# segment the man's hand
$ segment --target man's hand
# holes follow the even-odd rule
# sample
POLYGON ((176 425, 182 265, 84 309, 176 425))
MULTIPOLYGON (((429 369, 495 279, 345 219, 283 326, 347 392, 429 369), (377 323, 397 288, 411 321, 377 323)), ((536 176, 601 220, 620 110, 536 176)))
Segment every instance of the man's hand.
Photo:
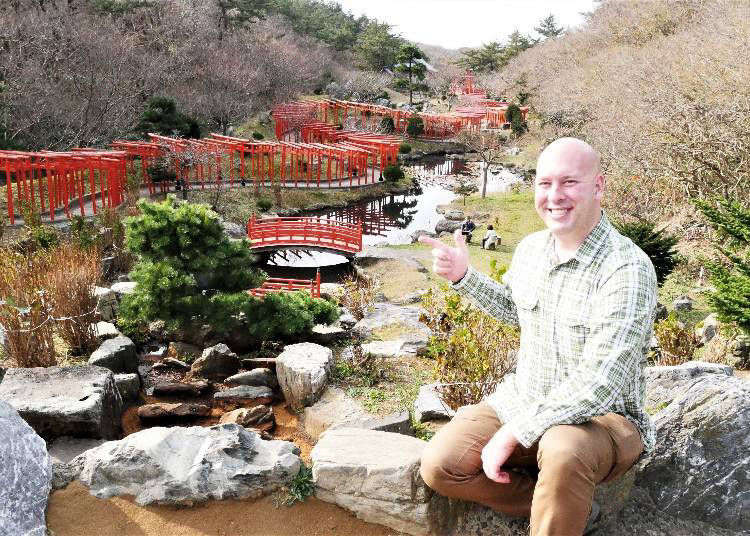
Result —
POLYGON ((495 434, 482 450, 481 457, 483 465, 483 469, 487 477, 492 480, 499 483, 510 483, 510 476, 508 472, 501 470, 502 465, 505 464, 519 443, 515 436, 503 425, 495 434))
POLYGON ((432 254, 433 256, 433 269, 435 273, 455 283, 461 279, 467 273, 469 256, 467 246, 463 235, 460 230, 455 230, 454 235, 455 247, 451 247, 434 238, 428 237, 423 235, 419 237, 419 241, 433 246, 432 254))

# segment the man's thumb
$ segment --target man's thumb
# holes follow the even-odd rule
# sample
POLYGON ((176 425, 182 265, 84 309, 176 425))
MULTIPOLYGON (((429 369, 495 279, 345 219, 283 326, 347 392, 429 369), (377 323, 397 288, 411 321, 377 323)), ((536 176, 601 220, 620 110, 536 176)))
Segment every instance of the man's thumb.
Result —
POLYGON ((468 251, 468 248, 466 244, 464 235, 460 229, 456 229, 454 233, 454 241, 458 249, 464 251, 468 251))

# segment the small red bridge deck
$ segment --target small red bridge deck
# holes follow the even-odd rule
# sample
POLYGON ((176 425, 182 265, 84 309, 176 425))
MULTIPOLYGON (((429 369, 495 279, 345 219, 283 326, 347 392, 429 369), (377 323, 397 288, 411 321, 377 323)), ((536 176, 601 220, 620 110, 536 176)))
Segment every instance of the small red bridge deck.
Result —
POLYGON ((322 217, 282 217, 258 219, 253 215, 247 225, 247 235, 250 241, 250 246, 253 251, 259 252, 290 248, 311 249, 341 254, 350 256, 362 250, 362 223, 347 223, 322 217))

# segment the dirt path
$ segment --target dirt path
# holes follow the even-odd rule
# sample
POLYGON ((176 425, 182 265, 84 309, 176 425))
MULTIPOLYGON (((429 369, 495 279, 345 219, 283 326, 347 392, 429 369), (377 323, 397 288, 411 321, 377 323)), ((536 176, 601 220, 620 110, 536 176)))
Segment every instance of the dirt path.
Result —
POLYGON ((79 482, 74 482, 65 489, 53 492, 50 497, 47 522, 52 536, 333 536, 397 536, 401 534, 387 528, 363 522, 341 508, 312 498, 291 507, 275 507, 271 497, 254 500, 240 500, 214 501, 192 508, 179 508, 164 506, 139 506, 130 498, 97 499, 89 494, 88 488, 79 482))

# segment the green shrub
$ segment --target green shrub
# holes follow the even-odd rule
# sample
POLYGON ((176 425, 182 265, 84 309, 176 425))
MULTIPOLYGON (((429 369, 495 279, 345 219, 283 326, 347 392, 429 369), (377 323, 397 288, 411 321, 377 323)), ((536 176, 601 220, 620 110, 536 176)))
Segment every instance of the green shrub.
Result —
POLYGON ((654 324, 654 335, 659 344, 660 353, 657 359, 655 360, 657 365, 678 365, 686 362, 692 360, 699 343, 694 331, 694 326, 684 324, 678 320, 677 315, 673 310, 666 319, 659 321, 654 324))
POLYGON ((505 112, 506 120, 510 123, 513 134, 519 136, 528 131, 528 125, 523 119, 522 113, 518 105, 511 103, 508 106, 505 112))
POLYGON ((264 139, 264 135, 262 133, 255 131, 252 134, 252 138, 256 140, 262 140, 264 139))
POLYGON ((163 157, 157 159, 147 167, 147 173, 153 183, 158 183, 175 181, 177 177, 169 158, 163 157))
POLYGON ((380 128, 383 133, 390 134, 395 131, 395 126, 393 118, 389 116, 387 116, 382 119, 380 124, 380 128))
POLYGON ((99 237, 93 222, 85 220, 82 216, 74 216, 71 220, 71 226, 70 230, 73 241, 80 247, 88 250, 99 243, 99 237))
POLYGON ((29 235, 34 245, 39 248, 46 250, 52 249, 60 244, 60 236, 56 229, 52 227, 44 225, 40 225, 29 229, 29 235))
POLYGON ((717 313, 718 318, 723 322, 735 325, 750 336, 750 209, 743 207, 739 202, 726 199, 719 199, 713 202, 705 201, 696 201, 695 203, 719 234, 716 246, 724 258, 724 262, 713 262, 708 265, 711 282, 716 290, 708 294, 708 301, 717 313))
POLYGON ((646 220, 640 220, 632 222, 613 222, 619 233, 629 238, 649 257, 656 271, 658 283, 662 284, 667 277, 679 263, 679 256, 674 248, 679 241, 676 236, 668 234, 664 229, 656 230, 656 223, 646 220))
POLYGON ((490 261, 490 277, 495 280, 500 282, 502 281, 502 277, 507 271, 509 267, 507 264, 498 264, 497 258, 490 261))
POLYGON ((515 352, 518 348, 519 338, 517 330, 496 320, 463 301, 458 294, 445 287, 436 294, 432 289, 421 300, 426 312, 421 319, 434 331, 428 343, 428 354, 435 359, 434 375, 438 383, 446 384, 438 393, 445 404, 454 409, 464 405, 477 403, 494 390, 497 384, 515 365, 515 352))
POLYGON ((408 143, 402 143, 399 147, 399 153, 402 154, 407 154, 411 152, 412 148, 408 143))
POLYGON ((677 253, 674 249, 678 241, 677 237, 667 234, 663 229, 656 231, 656 223, 645 220, 630 222, 615 222, 614 225, 621 234, 631 239, 650 259, 655 268, 658 284, 661 285, 678 264, 677 253))
POLYGON ((424 133, 424 120, 420 117, 413 117, 408 119, 407 123, 406 132, 410 137, 418 137, 424 133))
POLYGON ((201 135, 199 123, 193 118, 185 114, 179 112, 175 101, 168 97, 152 97, 147 102, 139 123, 136 129, 145 137, 148 133, 155 133, 170 136, 177 136, 189 138, 200 138, 201 135))
POLYGON ((251 336, 258 341, 267 340, 278 340, 291 341, 302 335, 309 333, 313 326, 318 323, 331 323, 338 317, 338 308, 329 302, 318 298, 313 298, 306 292, 297 292, 269 293, 262 299, 254 298, 248 301, 243 310, 251 336))
POLYGON ((269 210, 273 205, 273 203, 271 199, 266 197, 260 197, 262 198, 258 198, 256 202, 256 206, 263 212, 265 212, 269 210))
POLYGON ((301 463, 299 471, 287 488, 282 489, 287 492, 280 500, 280 505, 291 506, 298 502, 302 502, 307 498, 313 495, 315 491, 315 486, 312 477, 312 469, 303 463, 301 463))
POLYGON ((390 182, 396 182, 403 179, 405 175, 404 171, 402 170, 400 166, 394 164, 386 167, 383 173, 383 177, 390 182))

